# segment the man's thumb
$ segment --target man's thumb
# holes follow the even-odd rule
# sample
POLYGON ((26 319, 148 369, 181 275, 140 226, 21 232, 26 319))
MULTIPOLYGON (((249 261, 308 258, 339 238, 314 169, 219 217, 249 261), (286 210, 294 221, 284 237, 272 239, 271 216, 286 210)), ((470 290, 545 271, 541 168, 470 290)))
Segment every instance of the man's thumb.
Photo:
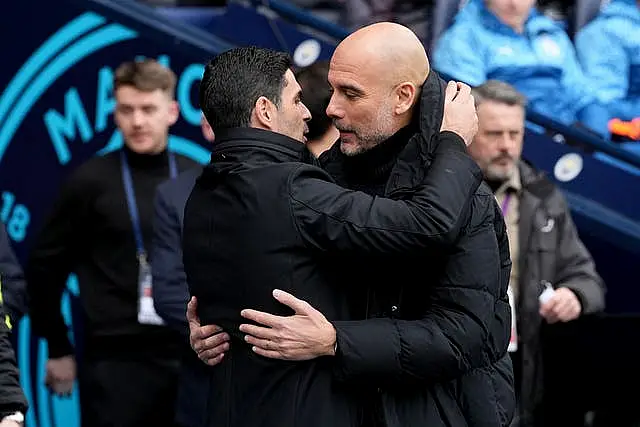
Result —
POLYGON ((197 301, 196 297, 192 297, 188 303, 187 308, 187 320, 190 322, 199 321, 197 314, 197 301))

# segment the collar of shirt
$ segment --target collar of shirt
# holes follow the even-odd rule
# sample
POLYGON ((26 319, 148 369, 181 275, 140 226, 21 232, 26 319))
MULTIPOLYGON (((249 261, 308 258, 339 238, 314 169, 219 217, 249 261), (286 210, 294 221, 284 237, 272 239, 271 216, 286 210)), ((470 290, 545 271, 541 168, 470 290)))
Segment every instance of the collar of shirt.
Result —
POLYGON ((498 189, 495 193, 497 197, 498 196, 502 196, 508 193, 512 192, 517 194, 521 191, 522 187, 521 179, 519 171, 516 170, 509 180, 505 181, 498 189))

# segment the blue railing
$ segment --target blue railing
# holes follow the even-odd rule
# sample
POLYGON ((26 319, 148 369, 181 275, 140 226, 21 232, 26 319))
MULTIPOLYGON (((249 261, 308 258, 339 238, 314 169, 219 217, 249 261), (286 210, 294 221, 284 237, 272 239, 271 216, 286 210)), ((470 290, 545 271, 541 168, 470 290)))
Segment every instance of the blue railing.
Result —
POLYGON ((640 156, 626 150, 617 146, 613 143, 602 138, 596 136, 587 131, 577 128, 564 125, 540 113, 527 109, 527 119, 534 123, 554 132, 559 133, 583 146, 608 155, 614 158, 625 162, 640 169, 640 156))
MULTIPOLYGON (((118 14, 120 20, 139 26, 141 25, 152 29, 166 37, 174 37, 191 53, 204 51, 213 55, 231 48, 234 46, 210 33, 190 25, 181 24, 179 21, 169 21, 158 14, 152 13, 153 11, 147 6, 134 1, 91 0, 91 7, 99 11, 118 14)), ((86 0, 74 0, 74 2, 82 6, 88 1, 86 0)))
POLYGON ((255 7, 263 6, 279 14, 280 16, 297 24, 304 25, 323 33, 335 39, 340 40, 346 37, 350 32, 342 27, 331 22, 317 17, 310 13, 305 12, 304 10, 297 7, 288 2, 280 0, 250 0, 255 7))

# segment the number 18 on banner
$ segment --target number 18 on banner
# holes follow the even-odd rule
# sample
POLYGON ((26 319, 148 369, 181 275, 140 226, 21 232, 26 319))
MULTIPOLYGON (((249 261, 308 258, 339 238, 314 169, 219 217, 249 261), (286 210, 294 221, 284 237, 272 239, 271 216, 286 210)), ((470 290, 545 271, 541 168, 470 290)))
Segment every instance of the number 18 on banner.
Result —
POLYGON ((9 237, 16 242, 22 242, 25 238, 28 225, 30 221, 30 214, 28 209, 24 204, 15 204, 15 195, 7 190, 1 193, 2 201, 2 207, 0 211, 0 219, 6 227, 9 237))

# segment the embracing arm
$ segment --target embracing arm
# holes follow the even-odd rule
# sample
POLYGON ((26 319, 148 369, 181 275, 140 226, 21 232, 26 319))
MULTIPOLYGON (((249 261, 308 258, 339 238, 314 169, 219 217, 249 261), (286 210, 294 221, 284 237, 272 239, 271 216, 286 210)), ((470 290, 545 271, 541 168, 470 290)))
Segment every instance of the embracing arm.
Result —
MULTIPOLYGON (((337 345, 335 372, 342 380, 373 382, 379 385, 399 385, 418 382, 428 382, 450 380, 487 363, 489 359, 497 360, 499 354, 505 353, 510 331, 510 313, 506 292, 511 264, 508 254, 508 246, 499 248, 496 229, 493 203, 486 201, 481 204, 488 208, 483 220, 470 226, 449 256, 445 273, 429 292, 429 300, 425 302, 425 312, 421 319, 409 320, 386 318, 335 322, 337 345)), ((504 223, 500 216, 497 227, 504 223)))
POLYGON ((434 159, 418 188, 407 198, 402 201, 370 196, 364 193, 344 189, 331 182, 325 172, 311 167, 300 167, 291 179, 290 196, 294 217, 302 239, 311 247, 325 251, 384 253, 402 253, 409 250, 432 249, 451 245, 457 237, 462 223, 465 219, 471 198, 482 181, 482 173, 475 162, 466 152, 464 143, 460 137, 451 132, 441 132, 434 159))

